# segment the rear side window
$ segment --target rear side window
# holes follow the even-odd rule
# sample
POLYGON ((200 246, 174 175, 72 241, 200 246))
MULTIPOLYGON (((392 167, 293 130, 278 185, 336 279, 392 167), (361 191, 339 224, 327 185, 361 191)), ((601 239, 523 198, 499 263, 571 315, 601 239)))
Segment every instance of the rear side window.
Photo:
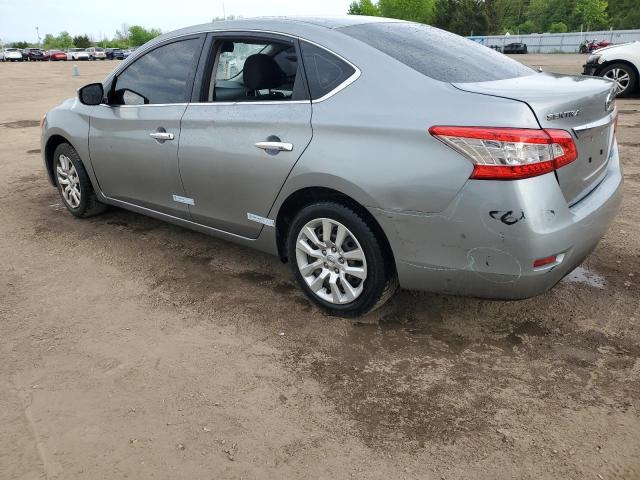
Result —
POLYGON ((324 49, 303 41, 301 43, 302 57, 307 77, 311 98, 316 100, 326 95, 343 83, 355 73, 355 69, 346 62, 324 49))
POLYGON ((371 46, 419 72, 436 80, 457 83, 499 80, 530 75, 534 73, 532 69, 500 53, 454 34, 425 25, 407 22, 390 22, 363 24, 340 28, 338 30, 371 46))
POLYGON ((145 54, 128 67, 117 77, 113 95, 113 104, 120 105, 167 104, 188 102, 191 92, 191 79, 196 67, 200 52, 201 41, 198 37, 166 44, 145 54))

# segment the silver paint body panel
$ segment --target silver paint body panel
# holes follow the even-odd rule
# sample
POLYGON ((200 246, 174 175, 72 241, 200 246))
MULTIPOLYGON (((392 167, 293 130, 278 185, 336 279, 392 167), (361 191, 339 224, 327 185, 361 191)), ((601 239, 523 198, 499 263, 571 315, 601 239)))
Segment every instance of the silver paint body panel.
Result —
POLYGON ((357 69, 357 75, 320 101, 261 104, 185 104, 128 108, 88 107, 72 99, 48 112, 42 139, 42 152, 54 136, 66 139, 76 148, 102 201, 277 255, 276 229, 269 226, 288 197, 303 188, 320 187, 336 190, 358 202, 376 218, 391 245, 402 288, 499 298, 523 298, 547 290, 584 259, 605 232, 619 206, 622 194, 622 176, 615 143, 612 139, 597 177, 584 190, 568 176, 566 186, 553 173, 520 181, 469 181, 472 166, 467 160, 426 133, 431 125, 467 125, 500 127, 577 129, 598 121, 596 110, 606 83, 586 83, 594 98, 578 106, 550 93, 565 79, 534 75, 525 78, 519 92, 510 81, 455 86, 428 78, 394 59, 336 30, 340 25, 382 20, 348 17, 336 19, 250 19, 201 25, 166 34, 138 49, 104 80, 104 84, 155 45, 176 37, 209 32, 268 32, 311 41, 350 61, 357 69), (274 155, 254 146, 274 135, 294 148, 274 155), (544 113, 578 109, 594 114, 547 122, 544 113), (566 254, 560 265, 539 269, 532 268, 534 259, 561 253, 566 254), (161 125, 176 135, 175 139, 161 144, 147 135, 161 125), (174 195, 194 200, 194 205, 172 200, 174 195), (131 177, 122 179, 122 170, 128 167, 131 177))

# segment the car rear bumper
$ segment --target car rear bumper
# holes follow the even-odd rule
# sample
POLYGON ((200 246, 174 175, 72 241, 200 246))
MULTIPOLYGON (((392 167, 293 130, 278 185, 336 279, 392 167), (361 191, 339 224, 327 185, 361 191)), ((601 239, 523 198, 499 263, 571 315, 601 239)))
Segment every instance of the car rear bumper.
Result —
POLYGON ((499 299, 515 299, 531 297, 549 289, 581 263, 595 247, 614 218, 622 199, 622 175, 616 145, 612 150, 606 175, 600 184, 578 203, 569 208, 553 173, 519 181, 469 181, 446 210, 437 214, 428 214, 371 209, 387 234, 395 257, 400 283, 402 288, 499 299), (533 268, 533 261, 557 254, 561 261, 545 267, 533 268))

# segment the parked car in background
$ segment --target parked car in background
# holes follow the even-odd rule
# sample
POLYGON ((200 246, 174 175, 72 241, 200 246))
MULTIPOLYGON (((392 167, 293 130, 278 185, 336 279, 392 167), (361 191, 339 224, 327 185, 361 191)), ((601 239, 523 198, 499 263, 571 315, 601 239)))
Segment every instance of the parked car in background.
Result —
POLYGON ((123 57, 126 58, 130 56, 136 49, 137 48, 129 48, 131 49, 124 50, 123 53, 123 57))
POLYGON ((383 18, 347 16, 337 18, 249 19, 195 26, 160 36, 137 50, 102 82, 81 87, 78 96, 49 111, 43 120, 41 148, 48 177, 70 214, 83 218, 102 213, 111 204, 269 252, 288 262, 301 289, 316 304, 333 315, 359 316, 387 302, 399 285, 404 288, 501 299, 521 299, 547 291, 584 261, 613 221, 622 199, 622 178, 615 132, 617 114, 612 83, 601 79, 539 73, 515 60, 462 37, 426 25, 383 18), (387 85, 393 87, 393 95, 380 94, 387 85))
POLYGON ((58 50, 49 50, 48 53, 50 62, 51 61, 66 61, 67 59, 67 55, 65 52, 58 50))
POLYGON ((70 60, 89 60, 89 55, 86 49, 80 48, 72 48, 68 50, 67 55, 67 59, 70 60))
POLYGON ((640 88, 639 80, 640 76, 640 41, 630 43, 610 46, 605 48, 594 51, 590 56, 584 66, 584 75, 600 76, 612 80, 616 85, 616 94, 620 97, 627 96, 640 88))
POLYGON ((528 49, 526 44, 524 43, 512 43, 505 45, 502 50, 502 53, 507 54, 526 54, 528 53, 528 49))
POLYGON ((21 50, 20 50, 16 48, 5 48, 4 51, 3 61, 7 62, 8 61, 14 62, 17 61, 23 61, 23 56, 21 50))
POLYGON ((23 50, 23 58, 28 61, 41 61, 48 60, 48 56, 46 55, 44 51, 38 48, 28 48, 23 50))
POLYGON ((106 49, 105 50, 106 58, 110 60, 117 60, 115 59, 121 60, 125 58, 124 53, 122 49, 116 48, 108 48, 106 49))
POLYGON ((88 53, 90 61, 91 60, 105 60, 106 56, 105 49, 100 47, 91 47, 86 49, 87 54, 88 53))

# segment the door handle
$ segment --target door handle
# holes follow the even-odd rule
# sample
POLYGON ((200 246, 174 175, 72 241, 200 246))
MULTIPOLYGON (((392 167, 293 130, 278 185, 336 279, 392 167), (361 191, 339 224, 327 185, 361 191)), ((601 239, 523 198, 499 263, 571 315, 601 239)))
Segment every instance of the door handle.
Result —
POLYGON ((259 142, 254 145, 258 148, 264 150, 268 152, 277 152, 284 151, 289 152, 293 150, 293 144, 284 142, 268 141, 259 142))
POLYGON ((174 139, 174 135, 173 133, 165 132, 151 132, 153 133, 149 133, 149 136, 159 141, 175 140, 174 139))

